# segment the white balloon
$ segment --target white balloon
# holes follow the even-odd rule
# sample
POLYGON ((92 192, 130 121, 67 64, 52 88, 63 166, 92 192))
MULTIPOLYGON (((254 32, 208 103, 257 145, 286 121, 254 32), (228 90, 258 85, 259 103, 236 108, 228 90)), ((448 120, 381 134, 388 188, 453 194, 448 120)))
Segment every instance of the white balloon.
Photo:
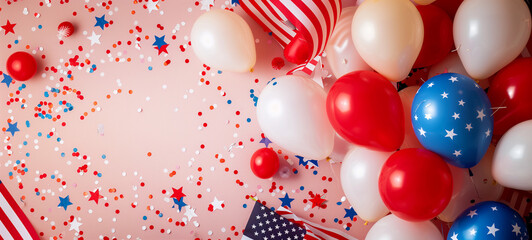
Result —
POLYGON ((495 149, 494 145, 490 145, 485 155, 479 163, 470 170, 474 176, 470 177, 468 169, 460 168, 453 166, 449 164, 453 178, 453 191, 451 199, 445 210, 437 216, 439 219, 446 222, 452 222, 466 209, 476 203, 484 201, 497 201, 502 194, 504 188, 495 181, 491 173, 492 161, 495 149))
POLYGON ((366 240, 443 240, 443 237, 438 229, 434 224, 429 221, 415 222, 410 222, 403 220, 392 214, 391 214, 381 219, 376 223, 373 226, 369 231, 366 237, 366 240))
POLYGON ((531 16, 525 1, 519 0, 467 0, 462 3, 458 9, 453 24, 453 32, 455 45, 458 49, 458 53, 468 73, 475 79, 484 79, 489 77, 498 71, 516 58, 523 50, 529 38, 531 31, 531 16))
POLYGON ((350 72, 360 70, 366 70, 371 71, 372 69, 361 57, 355 47, 351 35, 351 25, 353 17, 357 8, 356 6, 342 8, 342 12, 333 32, 328 41, 325 50, 327 54, 326 58, 335 77, 338 78, 350 72))
POLYGON ((218 69, 237 72, 247 72, 251 70, 255 64, 256 60, 255 40, 248 24, 237 14, 233 12, 225 10, 212 10, 205 13, 198 18, 194 24, 191 31, 191 44, 196 55, 201 61, 210 66, 218 69))
POLYGON ((379 188, 378 184, 380 172, 382 167, 392 152, 373 151, 363 147, 356 147, 347 154, 341 166, 341 173, 340 175, 342 187, 349 202, 357 213, 359 217, 367 221, 374 222, 387 215, 389 211, 382 200, 379 192, 379 188))
POLYGON ((492 170, 494 178, 502 185, 511 188, 528 191, 532 191, 532 120, 527 120, 516 125, 506 132, 498 143, 495 152, 492 170))
POLYGON ((424 36, 423 22, 421 16, 415 6, 408 0, 365 0, 357 9, 353 18, 351 35, 355 46, 358 52, 365 62, 376 71, 391 81, 397 82, 405 79, 408 75, 421 50, 424 36))
POLYGON ((335 133, 327 117, 325 104, 326 100, 326 93, 319 85, 310 79, 301 76, 291 75, 276 78, 269 83, 262 91, 258 100, 257 107, 257 116, 258 122, 265 135, 275 143, 289 151, 307 158, 319 160, 324 159, 332 153, 335 133))

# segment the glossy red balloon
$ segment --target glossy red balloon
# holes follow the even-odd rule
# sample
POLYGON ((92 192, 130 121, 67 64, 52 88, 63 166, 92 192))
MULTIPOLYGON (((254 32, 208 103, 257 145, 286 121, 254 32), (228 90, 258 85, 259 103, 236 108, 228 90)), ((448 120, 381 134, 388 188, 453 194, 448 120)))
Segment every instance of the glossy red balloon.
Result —
POLYGON ((284 52, 284 57, 285 57, 287 61, 297 64, 302 64, 309 60, 311 53, 310 45, 309 44, 305 39, 301 33, 297 33, 296 35, 290 43, 285 47, 284 52))
POLYGON ((438 155, 428 150, 422 149, 410 148, 396 152, 390 156, 383 166, 379 178, 379 189, 382 200, 392 213, 402 219, 409 221, 423 221, 432 219, 442 212, 448 204, 451 198, 453 187, 451 171, 443 159, 438 155))
POLYGON ((431 4, 432 5, 419 5, 417 8, 422 18, 424 27, 424 36, 422 48, 413 66, 413 68, 427 67, 437 63, 445 58, 451 51, 454 43, 452 31, 452 21, 445 11, 438 7, 431 4))
POLYGON ((20 51, 14 53, 7 59, 6 66, 7 71, 13 79, 21 81, 25 81, 31 78, 35 74, 37 66, 36 62, 32 55, 28 53, 20 51))
POLYGON ((275 151, 269 148, 263 148, 258 150, 252 155, 250 164, 252 171, 257 177, 265 179, 273 177, 279 168, 279 161, 278 156, 275 151))
POLYGON ((402 144, 404 137, 404 113, 401 100, 396 90, 390 82, 384 77, 377 73, 370 71, 356 71, 347 74, 339 78, 333 85, 328 93, 326 105, 328 117, 333 127, 340 136, 349 142, 376 150, 385 151, 393 151, 398 149, 402 144))
POLYGON ((488 96, 492 105, 494 114, 493 113, 494 123, 493 137, 496 141, 513 126, 521 122, 532 119, 532 58, 519 58, 514 61, 499 71, 494 77, 488 91, 488 96))

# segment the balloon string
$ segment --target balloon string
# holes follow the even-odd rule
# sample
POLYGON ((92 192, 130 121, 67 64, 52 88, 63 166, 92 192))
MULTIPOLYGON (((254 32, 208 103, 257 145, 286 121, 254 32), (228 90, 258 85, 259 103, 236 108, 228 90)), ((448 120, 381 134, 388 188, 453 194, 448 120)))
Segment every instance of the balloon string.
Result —
POLYGON ((480 196, 476 185, 473 178, 473 173, 469 167, 468 171, 469 169, 469 173, 471 181, 473 184, 476 194, 479 200, 480 198, 480 196))
MULTIPOLYGON (((329 161, 328 160, 330 168, 333 175, 335 179, 338 179, 334 169, 331 162, 329 161)), ((335 184, 335 187, 340 190, 341 190, 342 194, 343 193, 343 189, 340 189, 338 186, 338 184, 335 184)))
POLYGON ((461 47, 461 45, 459 45, 456 49, 452 50, 451 51, 451 52, 455 52, 459 50, 461 47))
POLYGON ((501 104, 501 106, 492 108, 493 109, 497 109, 490 115, 492 116, 500 109, 504 109, 508 107, 502 105, 504 105, 506 101, 506 100, 505 98, 501 104))

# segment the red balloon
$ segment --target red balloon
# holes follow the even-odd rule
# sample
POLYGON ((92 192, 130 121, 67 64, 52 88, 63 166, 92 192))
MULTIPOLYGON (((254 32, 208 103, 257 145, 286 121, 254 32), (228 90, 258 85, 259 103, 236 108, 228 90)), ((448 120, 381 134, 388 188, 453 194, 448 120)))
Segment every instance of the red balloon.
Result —
POLYGON ((258 150, 253 154, 251 158, 251 163, 250 161, 252 171, 257 177, 265 179, 273 177, 279 168, 279 162, 278 155, 272 149, 268 148, 263 148, 258 150))
POLYGON ((417 8, 422 18, 424 27, 424 36, 422 48, 412 68, 417 68, 430 66, 444 59, 451 51, 454 44, 452 30, 452 21, 445 11, 438 7, 433 5, 419 5, 417 8))
POLYGON ((452 175, 450 169, 442 158, 438 155, 428 150, 422 149, 410 148, 396 152, 390 156, 383 166, 379 178, 379 189, 382 200, 392 213, 404 220, 411 221, 423 221, 432 219, 442 212, 446 207, 450 201, 453 189, 452 175))
POLYGON ((431 4, 439 7, 445 11, 451 19, 454 19, 456 13, 463 0, 438 0, 434 2, 431 4))
POLYGON ((36 62, 32 55, 28 53, 20 51, 21 52, 16 52, 11 55, 7 60, 6 65, 7 71, 13 79, 21 81, 25 81, 31 78, 35 74, 37 66, 36 62))
POLYGON ((301 33, 297 33, 291 42, 285 47, 284 52, 284 57, 285 57, 287 61, 297 64, 302 64, 309 60, 311 53, 310 45, 309 44, 302 35, 301 33))
POLYGON ((387 151, 393 151, 398 149, 401 145, 403 141, 405 132, 404 125, 404 114, 401 100, 396 90, 390 82, 384 77, 377 73, 370 71, 356 71, 347 74, 339 78, 333 85, 328 93, 326 105, 328 117, 333 127, 340 136, 350 142, 359 145, 365 146, 374 150, 387 151))
POLYGON ((494 114, 493 113, 494 123, 493 136, 494 140, 498 140, 506 132, 515 125, 521 122, 532 119, 532 58, 519 58, 514 61, 499 71, 494 77, 488 91, 488 96, 492 105, 494 114))

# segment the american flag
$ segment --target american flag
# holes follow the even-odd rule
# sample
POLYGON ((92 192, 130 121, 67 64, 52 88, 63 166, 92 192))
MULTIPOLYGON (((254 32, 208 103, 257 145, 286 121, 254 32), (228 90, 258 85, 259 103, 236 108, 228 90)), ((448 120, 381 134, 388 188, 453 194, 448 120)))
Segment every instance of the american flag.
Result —
POLYGON ((13 198, 9 193, 1 181, 0 182, 0 240, 17 240, 21 239, 25 240, 34 239, 39 239, 38 234, 32 226, 28 219, 24 214, 22 210, 13 198))
POLYGON ((305 240, 330 240, 334 239, 345 240, 355 240, 357 239, 337 230, 323 227, 319 225, 303 219, 299 218, 289 210, 283 207, 281 207, 275 212, 257 201, 255 204, 245 229, 244 232, 243 240, 267 240, 271 239, 296 240, 300 239, 305 240))
POLYGON ((324 50, 327 42, 332 33, 341 13, 341 0, 239 0, 240 4, 245 12, 251 17, 268 32, 271 32, 273 37, 285 48, 292 40, 297 39, 298 35, 303 37, 308 43, 312 53, 304 64, 291 71, 302 71, 310 75, 318 63, 319 57, 324 50))

